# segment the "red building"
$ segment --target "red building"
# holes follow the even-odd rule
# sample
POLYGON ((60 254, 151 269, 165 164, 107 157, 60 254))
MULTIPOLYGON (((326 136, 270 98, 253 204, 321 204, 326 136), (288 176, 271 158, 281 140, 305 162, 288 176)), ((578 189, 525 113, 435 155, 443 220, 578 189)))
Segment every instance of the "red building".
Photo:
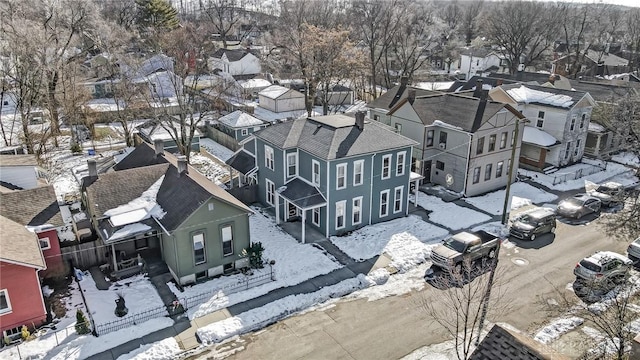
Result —
POLYGON ((47 313, 44 303, 38 272, 44 270, 46 266, 37 236, 22 225, 0 215, 0 252, 0 331, 9 338, 19 336, 21 326, 26 325, 31 329, 45 323, 47 313))

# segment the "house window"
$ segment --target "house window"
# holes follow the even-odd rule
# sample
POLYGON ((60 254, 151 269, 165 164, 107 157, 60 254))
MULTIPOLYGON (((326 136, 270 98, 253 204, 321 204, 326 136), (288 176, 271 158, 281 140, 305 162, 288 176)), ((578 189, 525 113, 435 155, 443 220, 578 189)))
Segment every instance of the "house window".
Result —
POLYGON ((343 201, 336 202, 336 221, 335 226, 336 224, 336 229, 341 229, 345 227, 345 213, 346 201, 342 200, 343 201))
POLYGON ((448 136, 447 132, 441 131, 439 137, 439 144, 440 148, 445 149, 446 149, 447 142, 447 138, 448 136))
POLYGON ((511 134, 512 135, 511 144, 512 148, 514 146, 516 138, 515 135, 515 130, 513 130, 511 134))
POLYGON ((496 140, 496 135, 494 134, 492 135, 490 135, 489 140, 488 151, 490 152, 495 150, 496 140))
POLYGON ((543 128, 544 122, 545 112, 543 111, 539 111, 536 123, 536 127, 541 128, 543 128))
POLYGON ((320 186, 320 164, 318 161, 314 160, 312 160, 312 180, 314 185, 319 186, 320 186))
POLYGON ((241 135, 243 136, 247 136, 248 134, 248 129, 244 128, 245 129, 241 129, 241 135))
POLYGON ((205 242, 204 233, 197 233, 192 235, 193 245, 194 257, 194 261, 195 265, 201 264, 206 262, 205 246, 205 242))
POLYGON ((574 114, 571 119, 570 127, 570 131, 573 131, 575 129, 575 125, 577 118, 576 114, 575 116, 574 114))
POLYGON ((586 121, 586 114, 582 114, 581 120, 580 123, 580 129, 583 129, 584 127, 584 125, 586 121))
POLYGON ((404 152, 400 152, 397 154, 396 169, 396 176, 403 176, 405 172, 405 160, 406 152, 402 151, 404 152))
POLYGON ((297 153, 288 153, 287 156, 287 177, 292 177, 296 175, 297 173, 297 153))
POLYGON ((345 163, 341 163, 343 164, 338 164, 336 168, 336 190, 338 190, 346 188, 346 180, 347 164, 345 163))
POLYGON ((389 194, 389 190, 385 190, 380 193, 380 211, 379 213, 380 217, 384 217, 388 215, 388 208, 389 194))
POLYGON ((382 159, 382 168, 381 179, 386 179, 390 178, 391 173, 390 175, 391 156, 389 153, 388 155, 384 155, 382 159))
POLYGON ((40 246, 42 250, 47 250, 51 248, 50 241, 48 237, 44 237, 46 238, 39 238, 39 240, 40 246))
POLYGON ((473 182, 474 184, 478 183, 480 178, 480 174, 481 168, 479 167, 475 167, 474 169, 473 178, 473 182))
POLYGON ((484 137, 480 137, 482 138, 478 138, 476 148, 476 154, 478 155, 483 153, 484 145, 484 137))
POLYGON ((374 120, 375 121, 379 121, 379 115, 375 115, 373 116, 374 120))
POLYGON ((487 181, 491 179, 492 168, 492 164, 487 164, 485 168, 485 175, 484 180, 487 181))
POLYGON ((506 132, 502 132, 501 134, 500 145, 500 149, 502 149, 506 148, 508 133, 506 132))
POLYGON ((434 130, 429 130, 427 131, 426 140, 426 147, 432 147, 434 142, 434 130))
POLYGON ((571 142, 567 142, 566 144, 565 151, 565 155, 564 157, 566 160, 569 156, 570 152, 571 142))
POLYGON ((210 211, 212 211, 216 208, 215 207, 214 203, 209 203, 208 206, 208 210, 210 211))
POLYGON ((356 197, 358 198, 353 198, 352 203, 352 225, 357 225, 361 223, 362 221, 361 215, 362 213, 362 205, 363 197, 356 197))
POLYGON ((8 291, 6 289, 2 289, 1 291, 0 289, 0 314, 8 313, 12 311, 10 300, 8 295, 8 291))
POLYGON ((320 208, 314 208, 312 212, 312 223, 317 226, 321 225, 320 224, 320 208))
POLYGON ((266 188, 266 199, 267 203, 273 206, 275 203, 275 184, 271 181, 267 179, 265 180, 266 188))
POLYGON ((394 195, 394 211, 392 212, 396 213, 400 212, 402 210, 403 200, 403 186, 400 186, 395 188, 394 195))
POLYGON ((580 151, 581 139, 577 139, 576 144, 574 151, 574 156, 578 156, 578 155, 580 151))
POLYGON ((501 177, 502 175, 504 162, 502 161, 501 161, 497 163, 496 172, 496 178, 501 177))
POLYGON ((400 123, 395 123, 395 129, 396 133, 400 133, 399 134, 402 132, 402 124, 400 123))
POLYGON ((364 160, 358 160, 354 162, 354 164, 353 185, 355 186, 362 185, 363 183, 363 176, 364 160))
POLYGON ((265 167, 269 169, 274 170, 274 153, 273 148, 270 147, 266 145, 264 146, 265 150, 265 167))
POLYGON ((436 169, 444 171, 445 165, 444 163, 440 161, 436 161, 436 166, 435 164, 436 169))
POLYGON ((233 255, 233 230, 232 225, 226 225, 221 228, 222 239, 222 244, 223 256, 226 256, 233 255))

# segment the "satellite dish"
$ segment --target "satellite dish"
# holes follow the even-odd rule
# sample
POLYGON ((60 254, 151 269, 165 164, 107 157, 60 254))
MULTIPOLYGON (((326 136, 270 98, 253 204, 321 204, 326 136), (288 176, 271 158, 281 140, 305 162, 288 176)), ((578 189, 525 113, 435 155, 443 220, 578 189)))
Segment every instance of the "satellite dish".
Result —
POLYGON ((446 185, 449 187, 454 184, 454 179, 452 174, 446 174, 445 181, 446 181, 446 185))

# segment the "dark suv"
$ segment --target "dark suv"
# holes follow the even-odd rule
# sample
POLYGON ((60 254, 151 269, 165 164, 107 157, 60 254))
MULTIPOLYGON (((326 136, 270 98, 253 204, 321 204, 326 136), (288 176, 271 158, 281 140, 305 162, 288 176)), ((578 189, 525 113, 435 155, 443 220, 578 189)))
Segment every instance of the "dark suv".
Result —
POLYGON ((554 232, 556 228, 556 214, 552 209, 544 208, 538 208, 534 210, 521 215, 514 220, 509 230, 511 236, 521 239, 535 240, 538 235, 554 232))

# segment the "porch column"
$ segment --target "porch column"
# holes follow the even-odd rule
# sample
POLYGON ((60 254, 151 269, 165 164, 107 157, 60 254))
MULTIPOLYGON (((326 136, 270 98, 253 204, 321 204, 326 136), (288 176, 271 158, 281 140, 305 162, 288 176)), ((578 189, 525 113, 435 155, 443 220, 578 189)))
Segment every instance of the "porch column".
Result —
POLYGON ((599 156, 600 154, 600 146, 602 135, 600 134, 598 134, 595 149, 594 154, 595 156, 599 156))
POLYGON ((306 216, 306 210, 302 210, 302 243, 303 243, 307 242, 305 240, 306 216))
POLYGON ((118 270, 117 265, 117 260, 116 256, 115 247, 113 243, 111 246, 112 253, 113 267, 113 271, 117 271, 118 270))
POLYGON ((276 224, 277 226, 280 222, 279 211, 279 195, 278 191, 276 191, 274 192, 275 200, 275 208, 276 224))
POLYGON ((418 187, 419 183, 419 180, 417 179, 415 180, 414 181, 414 206, 417 206, 417 199, 419 191, 418 187))

